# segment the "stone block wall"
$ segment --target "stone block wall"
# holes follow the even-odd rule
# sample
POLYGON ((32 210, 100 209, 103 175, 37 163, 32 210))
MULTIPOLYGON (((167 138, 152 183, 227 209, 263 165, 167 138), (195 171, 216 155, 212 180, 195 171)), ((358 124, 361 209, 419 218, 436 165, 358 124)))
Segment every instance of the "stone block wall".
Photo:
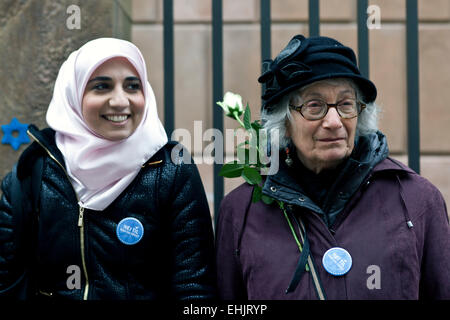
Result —
MULTIPOLYGON (((450 50, 450 0, 419 0, 419 39, 420 113, 421 173, 440 189, 449 204, 450 200, 450 109, 448 105, 450 98, 450 64, 447 57, 450 50)), ((203 131, 212 127, 212 108, 216 107, 212 102, 212 83, 211 0, 174 0, 175 82, 175 128, 186 128, 193 133, 194 121, 201 121, 203 131)), ((377 101, 382 108, 380 128, 387 136, 392 156, 407 163, 406 82, 405 0, 370 0, 368 5, 376 5, 380 8, 381 28, 369 30, 370 54, 370 77, 377 86, 379 92, 377 101)), ((260 73, 260 28, 259 21, 260 9, 258 0, 223 0, 223 24, 224 90, 239 93, 251 106, 253 117, 259 117, 260 101, 260 87, 256 80, 260 73)), ((149 77, 157 98, 160 116, 163 121, 163 60, 162 13, 163 0, 132 0, 132 41, 142 49, 148 64, 149 77)), ((308 0, 272 0, 271 4, 272 26, 272 56, 276 55, 286 44, 292 36, 299 33, 308 34, 308 0)), ((321 35, 333 37, 357 50, 356 0, 320 0, 321 35)), ((213 191, 213 170, 211 165, 200 163, 199 167, 212 209, 213 191)), ((242 183, 241 179, 225 179, 225 193, 242 183)), ((236 125, 229 119, 225 119, 225 128, 232 128, 236 125)), ((233 148, 226 145, 226 149, 229 154, 233 148)), ((201 154, 196 159, 202 161, 201 154)))

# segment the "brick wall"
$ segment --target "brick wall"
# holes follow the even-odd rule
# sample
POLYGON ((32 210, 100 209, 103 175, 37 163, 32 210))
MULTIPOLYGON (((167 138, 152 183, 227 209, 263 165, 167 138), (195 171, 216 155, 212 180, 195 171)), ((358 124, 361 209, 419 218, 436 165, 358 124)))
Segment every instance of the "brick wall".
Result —
MULTIPOLYGON (((439 188, 444 195, 446 202, 450 204, 450 89, 450 64, 447 59, 450 49, 450 0, 419 0, 419 46, 421 158, 421 173, 439 188)), ((212 107, 211 0, 174 0, 175 42, 175 128, 187 128, 193 133, 194 121, 202 121, 203 131, 212 127, 212 107)), ((381 28, 369 30, 370 52, 370 77, 377 86, 379 92, 377 101, 382 108, 380 129, 386 134, 392 155, 407 164, 406 81, 405 0, 371 0, 369 5, 379 5, 381 16, 381 28)), ((223 0, 224 32, 223 36, 224 78, 224 92, 229 91, 240 93, 251 106, 254 117, 259 117, 260 99, 260 88, 256 80, 260 73, 259 0, 223 0)), ((160 116, 163 121, 163 71, 162 0, 132 0, 132 27, 131 40, 141 48, 147 61, 150 81, 156 93, 160 116)), ((299 33, 308 34, 308 0, 277 0, 271 2, 272 16, 272 56, 276 55, 286 44, 292 36, 299 33)), ((333 37, 357 50, 356 0, 320 0, 321 34, 333 37)), ((213 189, 212 165, 198 164, 212 209, 213 189)), ((240 179, 225 179, 225 193, 242 183, 240 179)), ((225 128, 233 128, 235 122, 225 119, 225 128)), ((226 146, 229 153, 232 148, 226 146)))

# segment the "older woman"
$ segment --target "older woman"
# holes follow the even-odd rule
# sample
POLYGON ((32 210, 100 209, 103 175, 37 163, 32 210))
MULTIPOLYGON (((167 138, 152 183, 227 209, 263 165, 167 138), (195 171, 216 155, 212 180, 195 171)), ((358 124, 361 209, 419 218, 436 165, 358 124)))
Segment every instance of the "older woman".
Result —
POLYGON ((264 86, 262 118, 265 127, 270 130, 278 129, 280 138, 280 165, 277 173, 266 178, 262 193, 274 199, 274 203, 252 202, 252 186, 245 184, 230 192, 222 201, 216 235, 216 255, 219 292, 223 299, 415 299, 421 298, 450 299, 450 232, 446 207, 441 193, 429 182, 404 165, 389 157, 386 138, 377 128, 376 86, 359 73, 354 52, 334 39, 323 37, 306 38, 298 34, 274 60, 262 63, 264 71, 259 80, 264 86))

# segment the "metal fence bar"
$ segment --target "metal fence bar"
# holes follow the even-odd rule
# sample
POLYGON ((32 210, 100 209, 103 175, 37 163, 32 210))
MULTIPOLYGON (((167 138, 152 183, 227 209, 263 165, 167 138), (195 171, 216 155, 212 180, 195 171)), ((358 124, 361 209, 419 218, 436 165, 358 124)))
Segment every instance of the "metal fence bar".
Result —
POLYGON ((319 36, 320 34, 320 15, 319 4, 319 0, 309 0, 309 6, 308 4, 309 10, 309 36, 319 36))
POLYGON ((169 137, 170 137, 175 128, 174 95, 174 32, 173 9, 173 0, 165 0, 163 3, 163 47, 164 55, 163 53, 164 67, 164 126, 169 137))
POLYGON ((260 13, 261 35, 261 60, 271 59, 271 11, 270 0, 260 0, 260 13))
MULTIPOLYGON (((217 101, 221 101, 223 97, 223 32, 222 9, 222 0, 212 0, 212 52, 213 74, 213 99, 212 103, 213 113, 213 127, 223 132, 223 112, 216 104, 217 101)), ((218 176, 222 165, 214 162, 214 173, 213 177, 214 193, 214 219, 217 224, 220 203, 224 195, 224 184, 223 177, 218 176)), ((219 148, 224 148, 218 142, 215 146, 216 153, 219 148)))
MULTIPOLYGON (((271 9, 270 0, 260 0, 260 23, 261 55, 261 62, 268 59, 271 59, 271 9)), ((261 87, 261 96, 264 92, 264 84, 261 87)), ((262 102, 261 105, 262 107, 262 102)))
POLYGON ((368 0, 357 0, 357 21, 358 43, 358 62, 361 73, 365 77, 369 78, 369 34, 367 26, 367 14, 368 0))
POLYGON ((408 166, 418 173, 420 173, 420 134, 419 111, 419 62, 418 39, 418 9, 417 0, 408 0, 406 3, 406 27, 407 79, 407 122, 408 144, 408 166))

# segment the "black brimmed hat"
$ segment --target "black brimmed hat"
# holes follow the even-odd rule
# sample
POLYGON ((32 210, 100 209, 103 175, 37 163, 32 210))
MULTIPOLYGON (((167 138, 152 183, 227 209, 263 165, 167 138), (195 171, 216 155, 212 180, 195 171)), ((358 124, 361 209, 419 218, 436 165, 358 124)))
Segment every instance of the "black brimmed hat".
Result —
POLYGON ((352 49, 331 38, 325 37, 314 37, 306 38, 302 35, 295 35, 288 44, 278 55, 273 61, 269 59, 263 62, 263 73, 257 80, 263 84, 263 95, 262 93, 263 104, 262 109, 270 109, 281 97, 290 92, 316 81, 333 78, 350 78, 357 84, 364 97, 362 97, 364 102, 369 103, 374 101, 377 94, 377 90, 374 84, 369 80, 360 74, 357 64, 356 57, 352 49))

